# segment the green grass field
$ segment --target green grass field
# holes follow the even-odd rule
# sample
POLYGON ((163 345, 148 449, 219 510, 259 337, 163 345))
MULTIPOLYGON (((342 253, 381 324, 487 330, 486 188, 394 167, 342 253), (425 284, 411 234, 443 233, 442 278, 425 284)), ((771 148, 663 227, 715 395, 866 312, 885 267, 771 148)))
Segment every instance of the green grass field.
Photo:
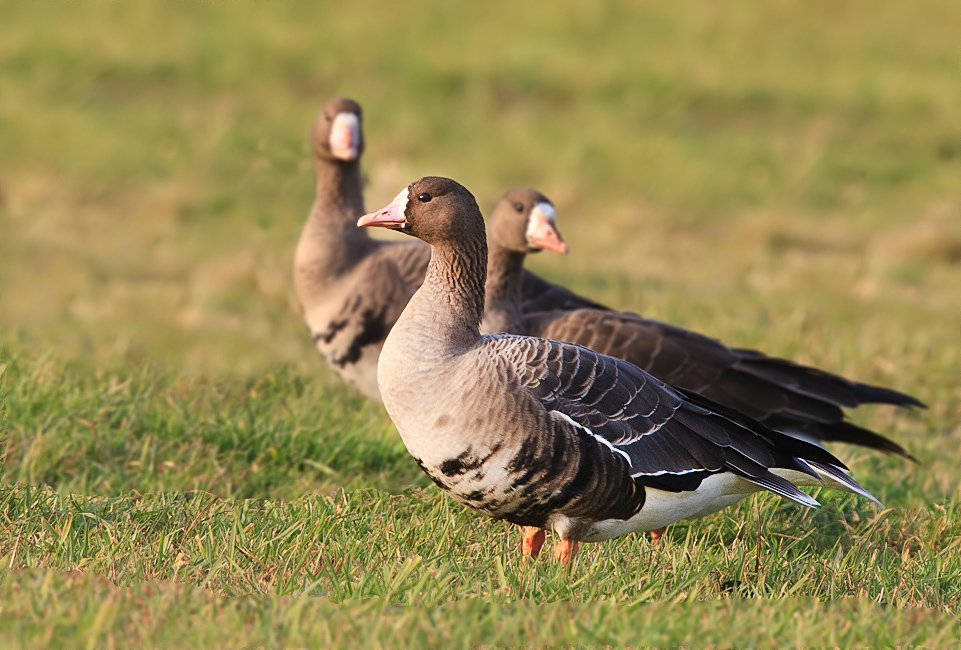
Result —
POLYGON ((961 645, 961 457, 958 312, 961 281, 961 96, 957 46, 961 15, 954 2, 604 3, 414 3, 0 2, 0 325, 4 461, 0 491, 0 644, 5 647, 252 646, 397 647, 557 645, 708 646, 961 645), (864 408, 851 418, 902 443, 922 461, 916 465, 845 446, 833 449, 887 508, 824 491, 814 512, 762 494, 715 516, 674 525, 657 549, 640 535, 584 547, 570 574, 547 560, 520 562, 518 531, 465 510, 432 488, 408 456, 384 410, 341 385, 314 350, 297 312, 289 275, 294 246, 313 197, 312 162, 306 136, 321 104, 334 94, 355 97, 365 106, 367 206, 378 208, 419 175, 443 174, 465 183, 486 210, 511 186, 531 185, 553 198, 571 255, 530 259, 538 273, 612 305, 915 395, 931 406, 921 413, 864 408))

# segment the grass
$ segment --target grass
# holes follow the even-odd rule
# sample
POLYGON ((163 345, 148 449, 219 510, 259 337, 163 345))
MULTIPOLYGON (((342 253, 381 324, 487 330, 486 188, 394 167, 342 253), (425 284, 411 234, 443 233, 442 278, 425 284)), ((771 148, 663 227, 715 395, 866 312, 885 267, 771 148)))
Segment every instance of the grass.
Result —
POLYGON ((787 2, 719 8, 709 3, 441 3, 158 3, 18 3, 0 0, 0 131, 0 430, 6 434, 0 488, 0 643, 5 646, 236 645, 357 647, 517 645, 786 646, 916 645, 946 647, 961 644, 961 454, 957 279, 961 258, 957 54, 961 18, 953 3, 787 2), (531 184, 554 199, 571 256, 531 258, 541 274, 607 302, 748 346, 916 394, 932 408, 915 414, 862 408, 852 418, 906 445, 923 462, 914 465, 845 447, 834 449, 888 509, 822 491, 823 508, 806 512, 765 495, 708 518, 673 526, 659 549, 639 535, 585 548, 570 576, 548 561, 519 563, 517 531, 465 511, 441 495, 414 467, 383 410, 342 387, 313 350, 295 307, 289 280, 292 250, 313 195, 307 132, 323 100, 339 93, 365 105, 367 204, 373 209, 421 174, 442 173, 466 183, 486 208, 508 187, 531 184))
POLYGON ((150 583, 120 590, 97 575, 26 570, 17 582, 7 580, 0 588, 0 597, 50 613, 42 625, 30 618, 15 620, 0 636, 6 643, 26 635, 47 646, 82 641, 135 645, 163 637, 171 646, 200 647, 219 645, 281 647, 307 643, 320 647, 439 647, 476 647, 479 639, 489 647, 538 646, 555 643, 607 646, 664 646, 679 642, 689 646, 801 646, 815 642, 833 647, 882 646, 894 636, 916 646, 943 647, 951 645, 960 633, 956 620, 928 609, 899 610, 858 598, 828 603, 802 598, 782 598, 776 611, 766 607, 763 601, 735 599, 711 602, 677 602, 621 604, 609 601, 537 604, 525 600, 498 604, 473 599, 420 610, 393 607, 376 598, 335 604, 316 598, 272 596, 227 598, 180 583, 150 583), (78 606, 68 608, 61 597, 68 593, 78 606), (464 619, 472 622, 470 629, 461 623, 464 619))
POLYGON ((175 631, 167 619, 204 606, 210 619, 253 615, 244 634, 268 635, 273 643, 327 643, 332 635, 348 645, 418 643, 425 631, 406 637, 401 629, 441 616, 447 621, 426 638, 456 646, 511 637, 514 620, 533 643, 554 642, 570 634, 581 643, 636 643, 639 638, 727 645, 739 632, 723 620, 735 607, 742 617, 778 615, 746 636, 764 645, 837 638, 839 645, 889 643, 941 644, 957 638, 961 535, 956 504, 934 505, 911 512, 890 510, 863 518, 852 503, 830 503, 827 513, 800 512, 768 498, 694 524, 673 527, 668 544, 655 550, 641 536, 587 548, 570 575, 555 563, 523 564, 516 555, 517 530, 466 512, 434 489, 399 495, 371 491, 299 498, 293 501, 225 500, 206 493, 157 493, 98 498, 59 494, 48 488, 16 487, 0 492, 9 539, 0 548, 4 564, 42 568, 7 573, 4 580, 12 605, 3 612, 4 627, 45 632, 45 644, 62 638, 100 643, 125 629, 144 639, 161 632, 170 644, 179 639, 225 639, 197 621, 175 631), (81 615, 66 616, 53 595, 82 598, 91 590, 104 594, 81 609, 81 615), (655 613, 639 628, 631 615, 641 604, 673 619, 659 624, 655 613), (854 608, 883 613, 870 624, 853 623, 845 616, 854 608), (825 602, 843 605, 818 624, 812 614, 825 602), (197 585, 212 593, 247 597, 239 602, 212 598, 183 585, 197 585), (312 622, 311 613, 325 606, 334 618, 323 626, 312 622), (753 520, 759 513, 766 520, 759 550, 753 520), (449 615, 452 602, 470 618, 460 623, 449 615), (568 611, 565 625, 555 622, 558 611, 568 611), (694 638, 684 621, 705 631, 694 638), (612 622, 601 627, 597 610, 612 622), (531 619, 547 615, 546 628, 531 619), (512 613, 500 621, 496 611, 512 613))
POLYGON ((397 491, 420 480, 419 468, 409 466, 403 445, 392 444, 397 435, 387 419, 344 386, 310 384, 310 378, 284 369, 243 380, 213 380, 179 376, 150 367, 85 372, 74 365, 61 366, 49 358, 35 359, 12 356, 8 370, 19 379, 11 385, 10 400, 19 407, 7 441, 8 481, 52 485, 65 492, 106 495, 133 489, 141 492, 203 490, 229 498, 268 498, 291 499, 305 493, 355 487, 375 487, 397 491))

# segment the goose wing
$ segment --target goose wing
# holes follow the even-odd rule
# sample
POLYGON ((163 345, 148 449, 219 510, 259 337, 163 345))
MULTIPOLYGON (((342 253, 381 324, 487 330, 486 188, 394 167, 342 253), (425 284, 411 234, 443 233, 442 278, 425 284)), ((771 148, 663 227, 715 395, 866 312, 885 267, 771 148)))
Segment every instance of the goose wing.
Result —
POLYGON ((691 395, 682 394, 632 364, 574 344, 546 339, 500 335, 492 337, 491 347, 509 361, 518 382, 555 418, 568 421, 583 435, 596 439, 598 453, 616 454, 627 461, 630 474, 639 484, 670 491, 694 491, 706 476, 728 471, 771 491, 805 505, 816 505, 815 501, 786 480, 769 471, 777 467, 817 476, 809 461, 835 469, 843 474, 844 465, 826 450, 770 430, 755 421, 691 395))

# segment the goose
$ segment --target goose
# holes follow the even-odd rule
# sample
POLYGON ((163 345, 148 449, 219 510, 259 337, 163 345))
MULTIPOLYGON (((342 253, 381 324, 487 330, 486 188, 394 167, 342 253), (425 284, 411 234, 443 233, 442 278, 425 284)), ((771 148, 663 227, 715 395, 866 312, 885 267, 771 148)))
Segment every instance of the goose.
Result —
POLYGON ((364 142, 361 127, 361 106, 351 99, 335 98, 326 102, 312 129, 311 140, 316 160, 316 196, 308 219, 303 228, 294 257, 294 287, 303 316, 313 341, 332 369, 346 382, 371 399, 380 400, 376 379, 377 362, 385 337, 422 281, 429 258, 429 248, 420 242, 388 242, 371 239, 367 231, 356 228, 356 219, 365 213, 360 163, 364 142))
MULTIPOLYGON (((356 227, 356 220, 365 213, 360 161, 365 144, 362 128, 362 110, 359 102, 346 98, 333 98, 325 103, 313 126, 310 138, 316 161, 316 196, 308 218, 302 230, 294 255, 293 281, 298 303, 312 340, 329 365, 344 381, 375 401, 381 401, 376 379, 378 358, 387 334, 424 278, 431 249, 421 241, 390 242, 371 239, 366 231, 356 227)), ((522 276, 522 311, 602 307, 597 303, 525 271, 522 276)))
POLYGON ((719 341, 695 332, 632 313, 600 308, 557 309, 535 312, 521 310, 519 298, 525 255, 543 249, 564 253, 568 250, 556 228, 556 213, 549 199, 534 189, 520 189, 509 191, 490 214, 488 228, 489 255, 486 305, 482 332, 507 332, 578 343, 601 353, 626 360, 674 387, 690 391, 758 420, 770 427, 814 443, 845 442, 916 459, 898 443, 846 420, 843 408, 852 408, 871 402, 921 407, 925 404, 908 395, 886 388, 859 383, 819 369, 768 356, 755 350, 729 348, 719 341), (535 229, 554 232, 551 239, 530 239, 535 229))
POLYGON ((540 531, 528 542, 539 551, 547 528, 560 537, 553 554, 569 567, 582 542, 599 542, 636 531, 651 531, 683 519, 711 514, 763 489, 808 507, 819 503, 797 485, 827 485, 878 501, 846 473, 844 464, 823 448, 783 434, 694 394, 675 390, 632 364, 576 344, 528 336, 479 333, 484 314, 487 248, 483 218, 470 191, 448 178, 425 177, 406 187, 387 207, 359 218, 357 226, 395 229, 428 242, 432 253, 425 278, 388 335, 378 362, 378 383, 383 402, 409 453, 434 483, 460 503, 489 516, 540 531))
MULTIPOLYGON (((485 292, 487 305, 481 325, 481 333, 522 333, 525 316, 524 291, 524 261, 527 254, 547 250, 567 255, 569 248, 557 229, 555 206, 545 195, 531 188, 515 188, 505 193, 495 205, 489 217, 488 240, 488 268, 485 292)), ((531 314, 541 313, 528 302, 526 306, 531 314)))

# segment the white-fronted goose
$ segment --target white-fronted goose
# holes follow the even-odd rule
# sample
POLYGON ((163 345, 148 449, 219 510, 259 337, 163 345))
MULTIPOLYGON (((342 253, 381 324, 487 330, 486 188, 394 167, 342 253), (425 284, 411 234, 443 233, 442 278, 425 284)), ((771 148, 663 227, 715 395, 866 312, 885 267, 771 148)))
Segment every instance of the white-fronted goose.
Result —
POLYGON ((356 227, 357 218, 364 214, 363 187, 359 162, 364 147, 360 105, 351 99, 335 98, 325 104, 312 130, 311 139, 316 158, 316 197, 296 250, 294 265, 294 286, 306 323, 318 349, 340 377, 372 399, 380 400, 376 379, 377 360, 386 335, 423 279, 429 257, 429 248, 421 242, 385 242, 371 239, 366 231, 356 227))
MULTIPOLYGON (((693 392, 763 422, 767 426, 817 443, 841 441, 913 458, 902 446, 876 433, 846 421, 842 408, 853 408, 866 403, 885 403, 903 406, 924 406, 917 399, 892 390, 855 382, 827 372, 746 349, 732 349, 707 336, 631 313, 600 309, 552 310, 532 313, 521 309, 520 290, 523 281, 522 270, 526 254, 541 248, 554 250, 558 245, 540 246, 528 236, 535 224, 533 205, 551 205, 547 198, 533 190, 514 190, 501 201, 488 220, 489 261, 484 332, 500 331, 578 343, 604 354, 627 360, 671 386, 693 392)), ((550 207, 550 225, 554 226, 554 211, 550 207)))
MULTIPOLYGON (((316 198, 297 246, 294 263, 294 286, 308 329, 319 350, 338 375, 370 398, 380 401, 376 378, 376 364, 384 339, 411 296, 423 279, 430 253, 427 245, 420 241, 387 242, 371 239, 366 231, 356 227, 357 218, 364 214, 363 183, 360 171, 360 158, 364 149, 361 106, 351 99, 335 98, 325 104, 312 129, 311 140, 316 159, 316 198)), ((524 311, 601 307, 594 302, 548 282, 529 272, 523 272, 522 302, 524 311)))
POLYGON ((713 513, 755 492, 766 489, 808 507, 818 503, 795 484, 829 485, 874 498, 843 472, 844 464, 822 448, 771 430, 755 421, 675 390, 631 364, 578 345, 539 338, 499 334, 481 336, 487 261, 484 223, 472 194, 452 180, 428 176, 411 184, 383 209, 360 218, 358 225, 396 229, 422 239, 432 246, 426 278, 389 334, 380 357, 378 380, 383 401, 409 452, 434 482, 458 501, 485 514, 523 526, 554 530, 561 540, 554 552, 569 564, 581 541, 598 542, 631 532, 656 529, 678 520, 713 513))
POLYGON ((556 227, 556 214, 552 202, 538 191, 528 188, 517 188, 506 192, 496 204, 489 217, 488 240, 489 255, 487 280, 485 290, 487 306, 481 328, 481 333, 522 333, 524 318, 524 262, 526 254, 547 250, 564 254, 568 253, 568 248, 556 227))

